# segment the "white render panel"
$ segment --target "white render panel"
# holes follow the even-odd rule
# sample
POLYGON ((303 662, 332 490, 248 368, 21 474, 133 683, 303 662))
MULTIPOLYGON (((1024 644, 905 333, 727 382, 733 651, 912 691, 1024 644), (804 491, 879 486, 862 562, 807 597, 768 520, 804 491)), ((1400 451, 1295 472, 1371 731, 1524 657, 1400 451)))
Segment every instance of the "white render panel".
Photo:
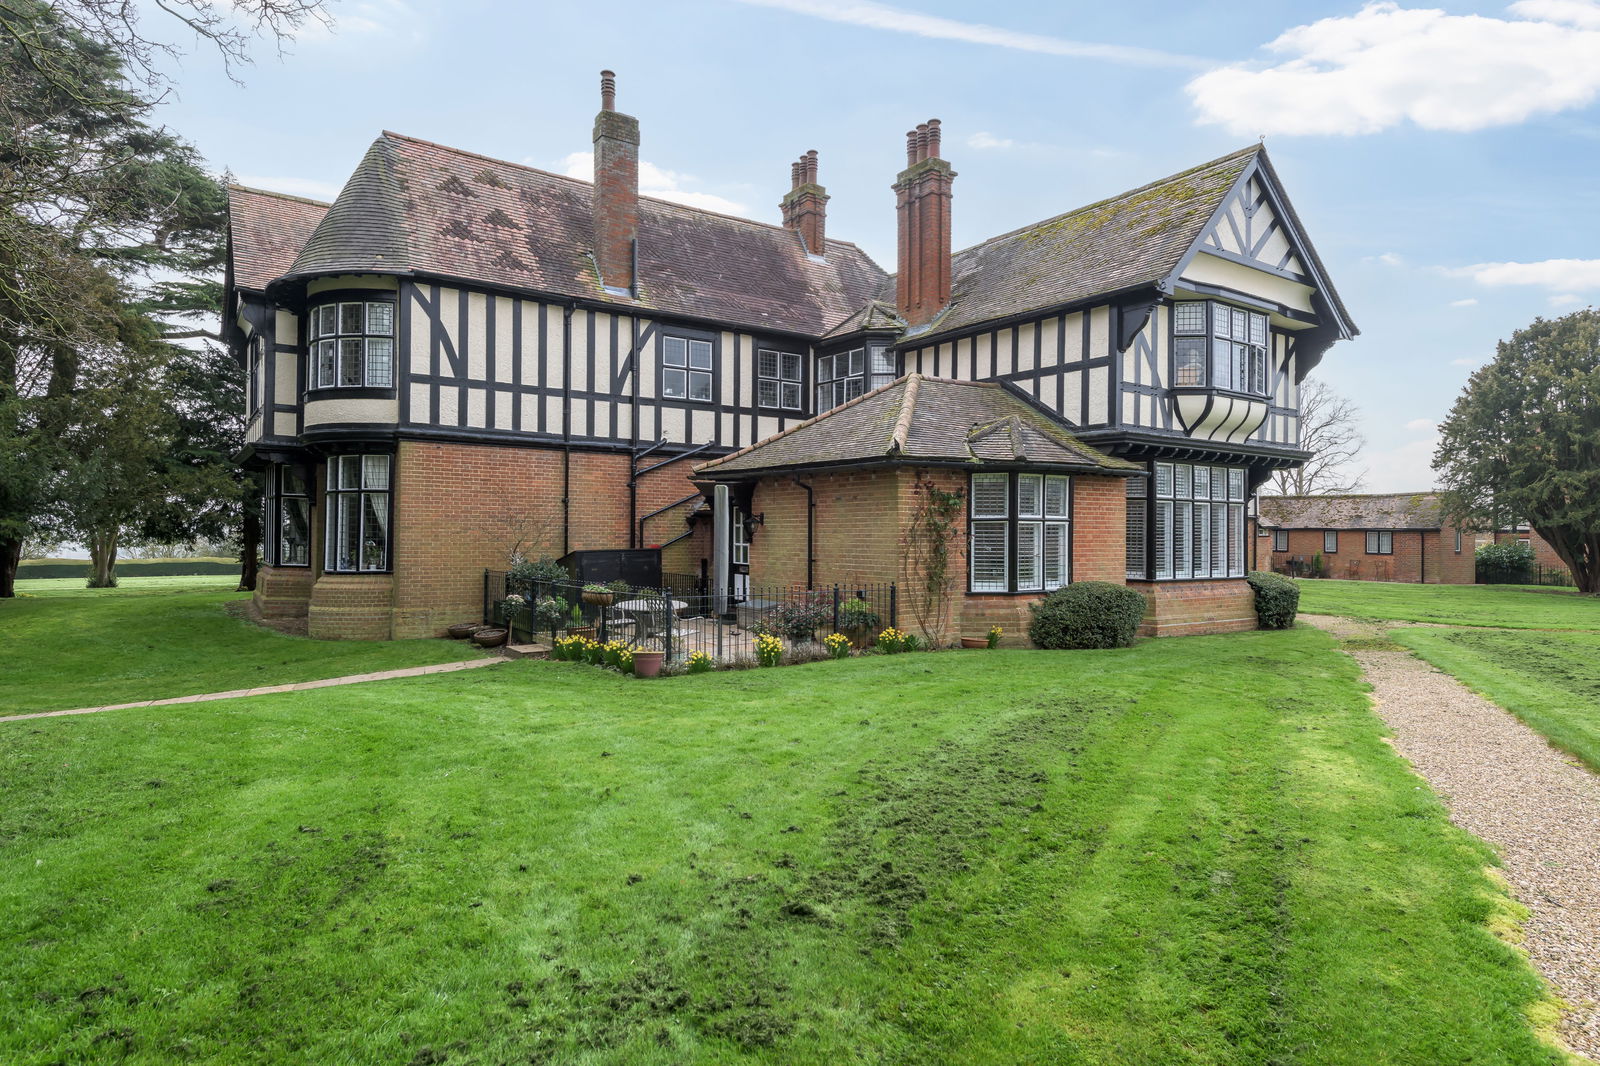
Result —
POLYGON ((539 398, 531 395, 524 395, 514 398, 520 407, 521 423, 526 432, 536 427, 538 423, 539 398))
POLYGON ((1090 309, 1090 358, 1106 357, 1111 352, 1110 328, 1110 308, 1101 306, 1090 309))
POLYGON ((1310 312, 1312 287, 1202 252, 1197 254, 1185 270, 1179 286, 1186 280, 1217 286, 1249 294, 1299 311, 1310 312))
MULTIPOLYGON (((398 403, 395 399, 343 397, 334 395, 308 400, 304 405, 304 423, 307 428, 317 425, 335 423, 392 424, 398 422, 398 403)), ((291 424, 290 435, 294 431, 291 424)))
POLYGON ((330 290, 361 289, 392 291, 398 289, 398 279, 390 276, 358 275, 340 275, 313 279, 307 282, 307 296, 313 296, 330 290))
POLYGON ((474 428, 487 428, 487 399, 486 390, 479 388, 468 388, 467 393, 468 406, 467 425, 474 428))
MULTIPOLYGON (((439 403, 439 425, 446 426, 454 426, 458 424, 458 405, 459 389, 452 387, 438 389, 439 403)), ((425 407, 421 409, 425 412, 429 409, 425 407)))
POLYGON ((420 422, 426 421, 429 415, 430 387, 423 384, 411 384, 409 388, 411 418, 415 421, 420 422))
POLYGON ((295 422, 295 416, 291 413, 278 412, 274 414, 273 421, 276 436, 285 437, 292 437, 296 435, 297 429, 295 422))
POLYGON ((1087 423, 1093 425, 1106 424, 1110 419, 1108 388, 1109 376, 1109 368, 1105 366, 1096 366, 1089 369, 1089 405, 1087 413, 1087 423))
POLYGON ((1068 363, 1080 361, 1090 357, 1084 349, 1082 328, 1083 312, 1076 312, 1065 317, 1064 344, 1064 360, 1068 363))
MULTIPOLYGON (((430 324, 419 297, 414 294, 409 306, 409 337, 404 340, 409 360, 410 373, 414 375, 425 375, 430 373, 430 324)), ((413 417, 419 417, 416 412, 427 410, 425 392, 421 408, 414 397, 412 403, 413 417)))
MULTIPOLYGON (((487 332, 485 324, 487 313, 487 299, 484 294, 469 291, 466 295, 467 305, 467 339, 462 352, 462 342, 457 338, 458 352, 462 357, 467 377, 472 380, 482 380, 486 377, 489 354, 486 349, 487 332)), ((476 420, 468 424, 481 425, 476 420)))
MULTIPOLYGON (((510 382, 513 378, 513 360, 514 346, 513 323, 516 316, 514 303, 510 298, 498 297, 493 300, 493 311, 495 326, 494 377, 497 382, 510 382)), ((533 341, 534 358, 537 359, 537 338, 535 334, 533 341)), ((526 350, 529 342, 524 336, 523 345, 526 350)))

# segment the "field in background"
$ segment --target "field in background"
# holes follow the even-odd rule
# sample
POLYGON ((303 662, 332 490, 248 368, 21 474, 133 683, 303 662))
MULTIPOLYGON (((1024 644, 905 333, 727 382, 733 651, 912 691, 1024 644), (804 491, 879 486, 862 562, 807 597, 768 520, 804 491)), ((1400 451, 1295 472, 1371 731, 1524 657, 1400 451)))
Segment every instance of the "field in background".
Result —
POLYGON ((1437 585, 1315 579, 1297 579, 1301 592, 1300 608, 1303 612, 1380 620, 1422 622, 1450 625, 1542 629, 1600 630, 1600 597, 1581 595, 1572 590, 1547 587, 1496 585, 1437 585))

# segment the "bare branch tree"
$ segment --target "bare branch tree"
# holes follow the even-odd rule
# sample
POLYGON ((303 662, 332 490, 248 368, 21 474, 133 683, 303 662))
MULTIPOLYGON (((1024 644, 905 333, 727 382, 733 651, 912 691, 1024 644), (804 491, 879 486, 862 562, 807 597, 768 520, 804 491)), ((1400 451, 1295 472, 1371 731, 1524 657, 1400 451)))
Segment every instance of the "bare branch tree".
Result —
POLYGON ((1353 402, 1339 394, 1320 379, 1309 378, 1300 387, 1301 448, 1313 456, 1298 468, 1277 471, 1270 482, 1270 495, 1327 495, 1353 492, 1361 488, 1367 471, 1356 464, 1366 441, 1358 428, 1359 410, 1353 402))

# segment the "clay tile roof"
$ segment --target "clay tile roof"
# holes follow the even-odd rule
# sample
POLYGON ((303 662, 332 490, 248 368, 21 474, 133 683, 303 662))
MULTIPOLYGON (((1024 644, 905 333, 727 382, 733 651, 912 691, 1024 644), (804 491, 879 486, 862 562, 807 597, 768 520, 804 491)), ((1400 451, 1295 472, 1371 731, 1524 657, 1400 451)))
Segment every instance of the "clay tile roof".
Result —
POLYGON ((882 331, 899 333, 906 326, 892 302, 872 300, 825 334, 825 338, 842 337, 850 334, 867 331, 882 331))
POLYGON ((911 374, 733 454, 698 466, 695 473, 708 478, 743 477, 771 471, 830 466, 920 462, 1056 466, 1078 471, 1130 474, 1140 472, 1137 466, 1109 456, 1077 440, 1063 424, 998 383, 948 380, 911 374))
POLYGON ((330 208, 327 203, 230 184, 227 188, 233 257, 234 285, 240 289, 263 291, 267 284, 287 272, 302 248, 330 208))
POLYGON ((1438 529, 1442 527, 1440 498, 1431 492, 1372 495, 1323 495, 1260 497, 1258 504, 1259 524, 1266 528, 1301 529, 1403 530, 1438 529))
POLYGON ((864 252, 848 242, 828 240, 824 258, 809 257, 796 234, 783 228, 645 197, 639 198, 639 298, 635 300, 602 290, 592 260, 592 184, 388 132, 376 140, 287 274, 293 276, 366 271, 407 272, 604 301, 760 329, 821 335, 883 292, 886 275, 864 252))
POLYGON ((925 331, 928 336, 965 328, 988 320, 1046 308, 1153 283, 1166 278, 1203 233, 1206 224, 1240 176, 1263 151, 1256 144, 1147 185, 988 240, 953 255, 950 307, 925 331))

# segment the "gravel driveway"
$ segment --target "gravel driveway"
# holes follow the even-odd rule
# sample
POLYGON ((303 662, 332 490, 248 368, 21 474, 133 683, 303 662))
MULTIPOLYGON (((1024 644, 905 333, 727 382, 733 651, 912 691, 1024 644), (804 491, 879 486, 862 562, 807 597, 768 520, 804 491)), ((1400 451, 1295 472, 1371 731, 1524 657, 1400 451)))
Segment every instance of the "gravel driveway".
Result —
MULTIPOLYGON (((1350 648, 1374 690, 1375 709, 1392 730, 1395 746, 1445 801, 1456 824, 1493 845, 1504 859, 1503 871, 1518 900, 1530 909, 1525 945, 1533 963, 1567 1005, 1558 1032, 1574 1051, 1600 1060, 1600 779, 1504 710, 1407 651, 1350 648)), ((1342 639, 1381 638, 1386 625, 1325 616, 1300 617, 1342 639)))

